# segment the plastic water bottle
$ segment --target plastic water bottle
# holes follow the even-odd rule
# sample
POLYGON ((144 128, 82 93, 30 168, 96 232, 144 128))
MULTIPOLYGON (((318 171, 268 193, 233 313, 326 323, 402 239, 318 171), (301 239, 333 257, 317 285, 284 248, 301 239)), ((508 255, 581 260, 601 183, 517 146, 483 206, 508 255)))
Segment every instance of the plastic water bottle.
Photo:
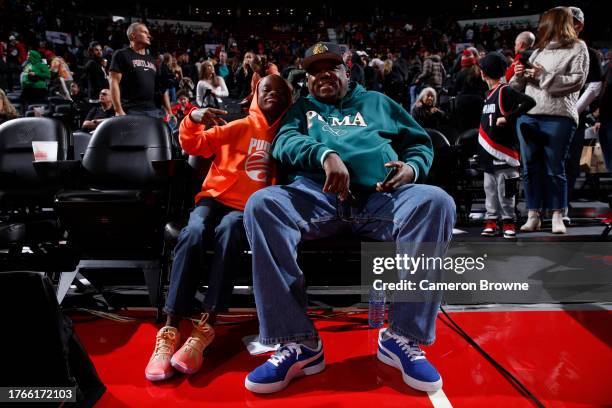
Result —
POLYGON ((369 326, 373 328, 379 328, 383 326, 385 322, 385 292, 381 290, 376 290, 372 288, 370 291, 369 305, 368 316, 369 326))

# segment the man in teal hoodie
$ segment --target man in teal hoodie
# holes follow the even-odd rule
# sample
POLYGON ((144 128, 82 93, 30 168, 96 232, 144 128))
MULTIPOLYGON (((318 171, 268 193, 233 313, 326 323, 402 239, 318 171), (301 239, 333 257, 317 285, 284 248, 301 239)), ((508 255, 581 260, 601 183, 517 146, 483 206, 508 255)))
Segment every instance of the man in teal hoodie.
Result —
POLYGON ((50 78, 50 69, 42 60, 41 54, 34 50, 30 50, 28 53, 28 58, 25 64, 21 76, 22 98, 24 109, 29 104, 41 102, 44 102, 45 97, 48 96, 48 81, 50 78))
MULTIPOLYGON (((318 43, 306 51, 303 67, 307 72, 310 95, 297 101, 283 119, 273 146, 273 155, 289 172, 291 184, 265 188, 252 195, 246 206, 244 220, 253 260, 253 286, 260 325, 260 343, 282 345, 270 359, 250 373, 245 380, 245 387, 255 393, 280 392, 294 377, 319 373, 325 368, 323 346, 315 327, 308 317, 304 278, 296 259, 297 247, 300 242, 348 232, 372 239, 403 244, 437 243, 436 255, 442 256, 451 238, 455 217, 454 201, 438 187, 415 183, 425 180, 433 159, 432 143, 427 134, 401 106, 383 94, 367 91, 360 85, 349 86, 349 75, 337 43, 318 43)), ((418 344, 431 344, 435 338, 435 322, 441 296, 437 292, 424 301, 395 302, 389 314, 390 328, 380 330, 377 355, 380 360, 399 369, 405 382, 413 388, 424 391, 436 391, 442 387, 442 377, 424 355, 418 344)))

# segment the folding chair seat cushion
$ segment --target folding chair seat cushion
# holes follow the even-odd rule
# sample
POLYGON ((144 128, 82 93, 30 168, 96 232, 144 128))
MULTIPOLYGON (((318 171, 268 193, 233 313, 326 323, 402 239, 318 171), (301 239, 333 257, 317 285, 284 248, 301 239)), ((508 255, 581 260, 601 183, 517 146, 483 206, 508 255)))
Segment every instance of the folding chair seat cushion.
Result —
POLYGON ((5 246, 10 243, 24 241, 26 237, 26 228, 25 224, 21 223, 4 222, 0 222, 0 246, 5 246))

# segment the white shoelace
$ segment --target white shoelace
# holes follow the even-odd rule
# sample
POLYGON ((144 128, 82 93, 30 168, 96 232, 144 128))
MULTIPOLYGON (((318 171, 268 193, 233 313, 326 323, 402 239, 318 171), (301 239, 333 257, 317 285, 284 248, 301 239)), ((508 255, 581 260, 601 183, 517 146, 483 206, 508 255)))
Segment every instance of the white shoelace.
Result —
POLYGON ((393 333, 387 333, 388 336, 395 340, 398 345, 399 345, 401 349, 410 359, 412 361, 419 359, 425 359, 425 351, 421 350, 417 343, 415 343, 402 336, 397 335, 393 333))
POLYGON ((290 357, 294 352, 296 355, 296 360, 299 358, 300 353, 302 355, 301 348, 298 344, 294 343, 288 343, 280 348, 268 361, 277 367, 283 361, 288 357, 290 357))

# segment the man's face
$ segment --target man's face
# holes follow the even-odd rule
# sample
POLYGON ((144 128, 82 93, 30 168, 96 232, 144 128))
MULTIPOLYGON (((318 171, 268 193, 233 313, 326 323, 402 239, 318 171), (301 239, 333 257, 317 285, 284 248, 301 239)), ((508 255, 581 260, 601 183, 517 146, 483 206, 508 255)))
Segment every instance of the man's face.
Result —
POLYGON ((515 41, 514 49, 515 53, 518 53, 526 49, 525 48, 523 41, 517 38, 515 41))
POLYGON ((102 55, 102 51, 103 53, 101 46, 95 46, 93 49, 93 55, 98 58, 100 58, 102 55))
POLYGON ((219 61, 221 64, 225 64, 227 60, 227 54, 225 52, 221 52, 219 55, 219 61))
POLYGON ((138 25, 132 34, 132 36, 131 40, 135 43, 139 45, 147 45, 147 46, 151 44, 151 36, 148 29, 145 25, 138 25))
POLYGON ((102 104, 106 104, 110 102, 110 93, 108 89, 104 89, 100 91, 99 97, 100 101, 102 104))
POLYGON ((575 19, 574 18, 573 23, 574 29, 577 35, 579 35, 582 31, 584 28, 584 24, 575 19))
POLYGON ((348 50, 344 52, 343 56, 343 60, 347 65, 352 58, 352 51, 348 50))
POLYGON ((349 75, 344 65, 331 60, 321 60, 311 64, 308 68, 308 88, 310 93, 318 100, 324 103, 334 103, 342 99, 348 91, 348 81, 349 75))
POLYGON ((70 93, 74 95, 79 93, 79 86, 74 82, 70 85, 70 93))

